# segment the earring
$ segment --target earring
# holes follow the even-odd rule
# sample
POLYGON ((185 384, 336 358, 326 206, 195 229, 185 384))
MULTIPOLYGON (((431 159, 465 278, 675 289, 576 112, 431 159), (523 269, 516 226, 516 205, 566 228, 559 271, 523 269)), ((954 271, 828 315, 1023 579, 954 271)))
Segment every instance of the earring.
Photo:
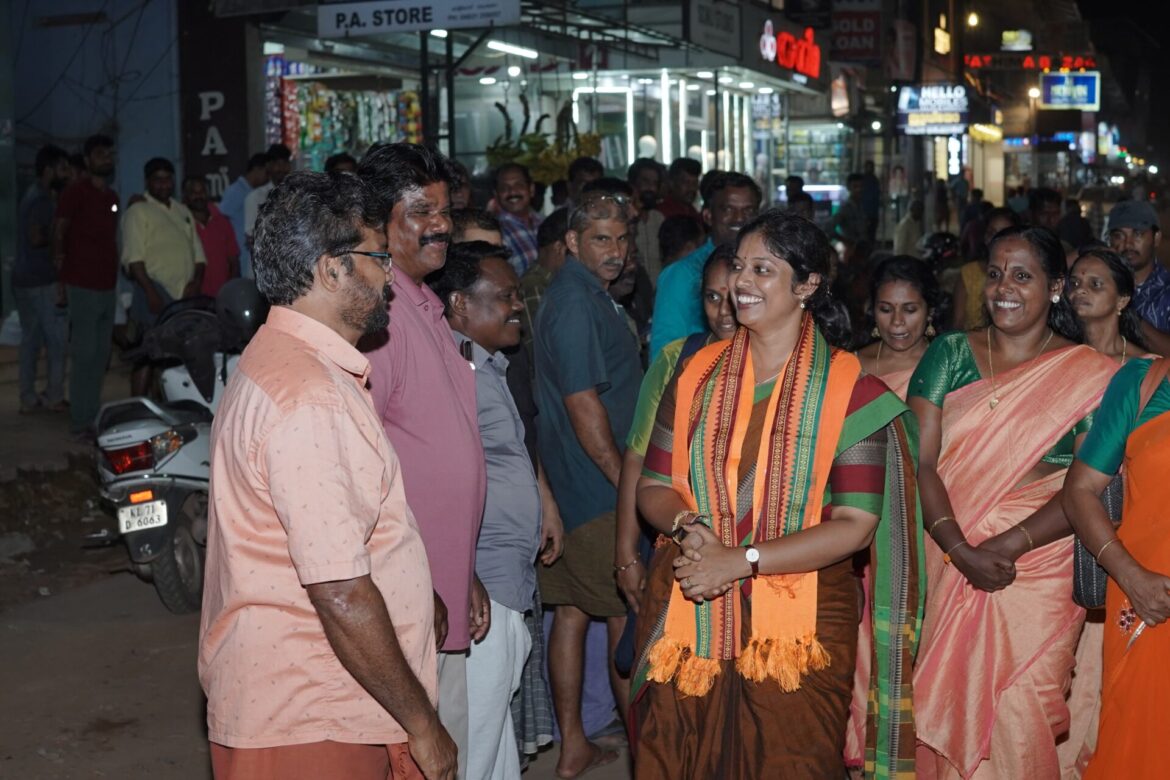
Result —
POLYGON ((925 336, 928 338, 933 338, 938 334, 933 324, 929 324, 925 332, 925 336))
POLYGON ((871 332, 871 336, 875 339, 880 338, 880 332, 877 326, 875 325, 871 332))
POLYGON ((1054 305, 1055 304, 1059 303, 1060 299, 1060 296, 1061 295, 1057 294, 1052 296, 1051 301, 1054 305))
POLYGON ((799 306, 802 311, 806 308, 806 300, 805 298, 801 298, 799 306))

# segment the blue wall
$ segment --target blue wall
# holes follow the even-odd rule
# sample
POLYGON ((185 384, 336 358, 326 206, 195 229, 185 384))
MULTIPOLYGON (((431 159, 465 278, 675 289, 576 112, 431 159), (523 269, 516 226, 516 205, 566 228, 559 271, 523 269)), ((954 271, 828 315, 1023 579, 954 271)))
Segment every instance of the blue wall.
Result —
POLYGON ((78 151, 86 136, 102 131, 117 142, 117 170, 114 185, 122 199, 143 189, 142 165, 151 157, 162 156, 179 162, 178 44, 175 2, 200 2, 205 0, 11 0, 11 57, 15 56, 14 109, 16 120, 16 159, 22 188, 32 179, 32 160, 39 145, 52 141, 71 151, 78 151), (106 17, 103 21, 56 26, 45 25, 71 14, 91 14, 100 10, 106 17))

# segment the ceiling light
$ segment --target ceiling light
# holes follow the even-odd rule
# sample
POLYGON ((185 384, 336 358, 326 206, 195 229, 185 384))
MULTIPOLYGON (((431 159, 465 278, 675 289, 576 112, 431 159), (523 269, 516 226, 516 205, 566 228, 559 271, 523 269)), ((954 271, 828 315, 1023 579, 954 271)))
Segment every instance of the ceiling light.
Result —
POLYGON ((589 74, 586 72, 579 71, 572 74, 572 78, 576 80, 585 80, 589 78, 589 74))
POLYGON ((444 39, 448 37, 448 31, 444 29, 437 29, 430 31, 431 36, 438 38, 444 39))
POLYGON ((647 85, 655 83, 655 79, 647 78, 639 78, 637 81, 638 84, 647 85))
POLYGON ((880 132, 882 128, 882 124, 880 120, 873 120, 871 123, 871 127, 874 132, 880 132))
POLYGON ((1027 94, 1029 98, 1034 99, 1038 99, 1041 94, 1039 87, 1032 87, 1028 89, 1027 94))
POLYGON ((774 93, 774 89, 770 87, 760 87, 758 90, 759 94, 764 95, 770 95, 774 93))
POLYGON ((514 45, 494 40, 489 40, 485 46, 490 49, 504 53, 522 57, 529 59, 538 59, 539 53, 535 50, 514 45))
POLYGON ((718 79, 719 83, 725 85, 734 83, 735 79, 729 76, 723 76, 718 79))
POLYGON ((967 26, 974 28, 978 26, 980 21, 979 15, 973 11, 967 16, 967 26))
POLYGON ((896 93, 898 91, 898 87, 896 85, 892 85, 890 88, 890 92, 892 93, 896 93))
POLYGON ((1148 172, 1152 175, 1157 175, 1159 171, 1158 165, 1152 164, 1148 166, 1148 172))
POLYGON ((479 83, 486 86, 496 84, 496 80, 494 77, 486 76, 479 79, 479 83))
POLYGON ((713 72, 709 71, 699 71, 696 76, 701 79, 710 79, 714 76, 713 72))
POLYGON ((738 86, 740 89, 749 90, 755 87, 754 83, 749 81, 743 81, 739 82, 738 86))
POLYGON ((508 67, 507 71, 509 76, 514 78, 519 76, 521 73, 521 67, 514 65, 508 67))
POLYGON ((701 85, 695 83, 691 83, 686 86, 687 91, 695 91, 699 90, 701 85))
POLYGON ((717 95, 717 91, 713 89, 709 89, 704 93, 709 97, 717 95))

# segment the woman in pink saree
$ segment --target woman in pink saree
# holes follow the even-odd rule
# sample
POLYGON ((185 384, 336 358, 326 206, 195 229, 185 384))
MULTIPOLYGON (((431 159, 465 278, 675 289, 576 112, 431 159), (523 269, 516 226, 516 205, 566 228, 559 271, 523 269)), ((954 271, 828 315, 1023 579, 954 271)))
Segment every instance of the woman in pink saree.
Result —
POLYGON ((947 335, 933 342, 910 383, 909 402, 921 425, 920 481, 925 527, 935 544, 927 544, 928 591, 924 629, 914 676, 919 745, 917 766, 920 778, 986 778, 1054 780, 1061 774, 1056 742, 1069 728, 1069 712, 1064 699, 1085 611, 1071 601, 1072 533, 1059 499, 1066 471, 1116 365, 1090 347, 1074 344, 1076 325, 1062 293, 1065 269, 1064 254, 1056 235, 1042 228, 1011 228, 998 234, 992 243, 984 296, 991 323, 988 329, 947 335))

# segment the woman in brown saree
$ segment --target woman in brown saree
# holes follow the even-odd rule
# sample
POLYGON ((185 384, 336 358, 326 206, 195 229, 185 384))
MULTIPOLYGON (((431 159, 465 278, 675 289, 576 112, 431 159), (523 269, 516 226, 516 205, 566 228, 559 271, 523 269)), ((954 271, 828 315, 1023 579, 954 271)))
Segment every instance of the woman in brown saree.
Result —
POLYGON ((662 532, 649 574, 638 635, 639 659, 633 682, 637 778, 689 778, 840 777, 856 650, 860 595, 850 556, 870 546, 876 569, 874 655, 867 765, 873 777, 913 776, 913 724, 908 683, 920 612, 922 553, 914 472, 916 446, 906 406, 877 379, 862 375, 856 356, 830 345, 848 339, 848 322, 827 292, 829 245, 813 223, 793 215, 767 213, 742 228, 730 281, 740 327, 733 338, 698 351, 669 386, 661 402, 638 491, 638 505, 646 520, 662 532))

